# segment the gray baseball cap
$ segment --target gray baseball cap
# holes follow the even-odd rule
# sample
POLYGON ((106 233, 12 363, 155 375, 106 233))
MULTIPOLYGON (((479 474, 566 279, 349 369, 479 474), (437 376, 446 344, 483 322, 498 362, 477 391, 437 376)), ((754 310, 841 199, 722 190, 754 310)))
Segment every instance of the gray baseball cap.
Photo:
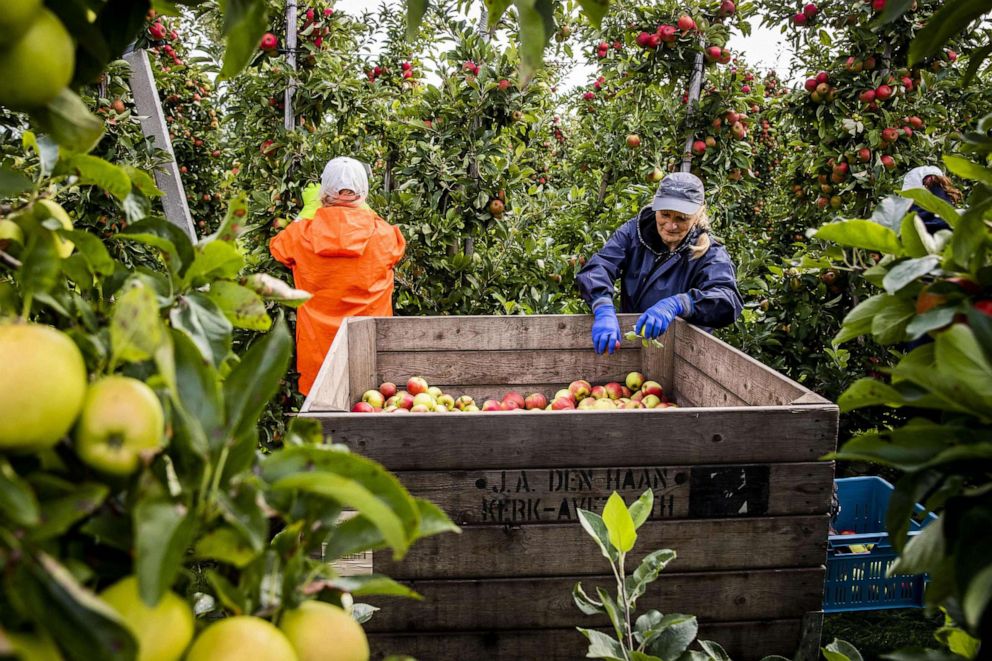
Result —
POLYGON ((705 203, 704 187, 702 181, 692 173, 676 172, 668 175, 660 182, 653 200, 652 208, 654 211, 669 210, 689 215, 695 215, 705 203))

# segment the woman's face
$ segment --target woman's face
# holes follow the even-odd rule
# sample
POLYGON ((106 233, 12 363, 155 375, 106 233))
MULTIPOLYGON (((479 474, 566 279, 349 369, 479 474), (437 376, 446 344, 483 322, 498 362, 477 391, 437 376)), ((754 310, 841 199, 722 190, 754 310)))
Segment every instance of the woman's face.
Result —
POLYGON ((696 222, 698 216, 689 216, 675 211, 667 210, 658 210, 656 213, 656 223, 659 235, 664 243, 670 250, 674 250, 682 241, 696 222))

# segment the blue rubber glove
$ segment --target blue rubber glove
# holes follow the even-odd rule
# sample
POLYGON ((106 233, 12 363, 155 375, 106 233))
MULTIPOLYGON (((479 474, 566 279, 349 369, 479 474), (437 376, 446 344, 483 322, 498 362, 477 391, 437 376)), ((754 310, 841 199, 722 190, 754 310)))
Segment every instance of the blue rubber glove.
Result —
POLYGON ((621 338, 621 332, 614 305, 605 304, 596 308, 593 313, 595 318, 592 327, 592 337, 594 349, 598 355, 607 351, 610 355, 618 348, 621 338))
POLYGON ((683 301, 680 296, 672 296, 661 300, 642 314, 635 325, 635 330, 638 334, 642 334, 647 338, 654 339, 664 333, 677 316, 685 312, 683 301))

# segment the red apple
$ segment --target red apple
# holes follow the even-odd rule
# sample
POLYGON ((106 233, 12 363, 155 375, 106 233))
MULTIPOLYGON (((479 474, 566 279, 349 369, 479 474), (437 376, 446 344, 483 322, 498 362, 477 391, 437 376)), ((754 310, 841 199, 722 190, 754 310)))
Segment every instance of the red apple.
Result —
POLYGON ((694 20, 690 17, 686 15, 683 15, 678 18, 677 24, 678 28, 684 32, 692 30, 696 28, 696 24, 694 20))
POLYGON ((701 155, 705 153, 706 149, 706 143, 701 140, 695 140, 692 144, 691 150, 693 154, 697 155, 701 155))
POLYGON ((894 158, 889 155, 883 155, 881 159, 882 165, 887 169, 894 169, 896 164, 894 158))
MULTIPOLYGON (((671 25, 661 25, 657 30, 654 36, 662 42, 669 43, 673 43, 677 38, 677 31, 675 27, 671 25)), ((652 47, 657 47, 658 44, 656 40, 652 47)))
POLYGON ((878 87, 875 91, 875 99, 882 101, 888 100, 892 96, 893 92, 892 88, 888 85, 883 84, 878 87))
POLYGON ((582 380, 578 380, 572 382, 569 386, 569 391, 576 402, 579 402, 585 398, 589 397, 591 392, 592 388, 588 381, 582 380))
POLYGON ((512 401, 516 404, 516 408, 525 408, 525 398, 519 393, 514 391, 510 391, 504 395, 502 399, 502 403, 506 404, 507 402, 512 401))
POLYGON ((640 390, 644 397, 651 395, 654 395, 660 398, 663 394, 663 389, 661 385, 654 381, 647 381, 642 386, 640 390))
POLYGON ((544 409, 548 404, 547 398, 542 393, 531 393, 525 400, 525 406, 527 410, 540 409, 544 409))
POLYGON ((803 14, 808 18, 812 18, 817 15, 818 11, 818 6, 812 3, 809 3, 804 6, 803 10, 803 14))
POLYGON ((613 400, 617 400, 624 396, 623 393, 623 386, 616 382, 611 382, 603 386, 608 397, 613 400))
POLYGON ((358 402, 352 407, 351 412, 362 413, 372 413, 375 411, 374 407, 370 404, 366 402, 362 401, 363 402, 358 402))
POLYGON ((792 18, 793 23, 799 26, 803 26, 808 22, 808 18, 805 14, 801 12, 796 14, 792 18))
POLYGON ((267 32, 263 36, 260 42, 260 49, 267 52, 274 51, 278 46, 278 38, 274 34, 267 32))
POLYGON ((503 409, 500 402, 492 399, 489 399, 484 402, 481 410, 489 412, 498 411, 502 411, 503 409))
POLYGON ((596 385, 591 390, 591 396, 595 399, 601 399, 608 398, 609 396, 605 387, 600 385, 596 385))
POLYGON ((809 77, 804 83, 804 87, 807 91, 811 92, 815 91, 819 83, 815 77, 809 77))
POLYGON ((900 131, 897 129, 889 127, 883 130, 881 134, 882 139, 886 142, 894 142, 898 139, 900 131))
POLYGON ((816 77, 817 84, 829 83, 829 74, 825 71, 819 71, 816 77))
POLYGON ((570 410, 575 409, 575 405, 571 398, 560 397, 556 397, 551 406, 552 410, 570 410))
POLYGON ((426 393, 429 387, 424 377, 411 377, 407 383, 407 391, 414 396, 421 393, 426 393))
POLYGON ((863 90, 859 95, 859 100, 866 104, 870 104, 874 102, 876 97, 876 93, 875 90, 863 90))
POLYGON ((383 382, 379 387, 379 391, 384 397, 389 398, 394 396, 398 393, 397 387, 394 383, 388 382, 383 382))

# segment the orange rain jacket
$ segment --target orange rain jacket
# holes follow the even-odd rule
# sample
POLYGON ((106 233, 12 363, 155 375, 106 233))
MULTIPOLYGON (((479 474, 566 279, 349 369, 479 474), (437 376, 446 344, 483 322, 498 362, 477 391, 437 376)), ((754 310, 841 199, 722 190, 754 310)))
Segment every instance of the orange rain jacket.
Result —
POLYGON ((336 207, 319 208, 312 220, 298 220, 277 234, 270 242, 270 251, 274 258, 292 269, 296 288, 309 292, 314 296, 299 309, 297 317, 297 368, 300 373, 299 390, 305 395, 309 393, 326 354, 344 318, 352 316, 392 316, 392 296, 394 288, 394 267, 404 255, 405 241, 399 229, 389 224, 369 208, 336 207))

